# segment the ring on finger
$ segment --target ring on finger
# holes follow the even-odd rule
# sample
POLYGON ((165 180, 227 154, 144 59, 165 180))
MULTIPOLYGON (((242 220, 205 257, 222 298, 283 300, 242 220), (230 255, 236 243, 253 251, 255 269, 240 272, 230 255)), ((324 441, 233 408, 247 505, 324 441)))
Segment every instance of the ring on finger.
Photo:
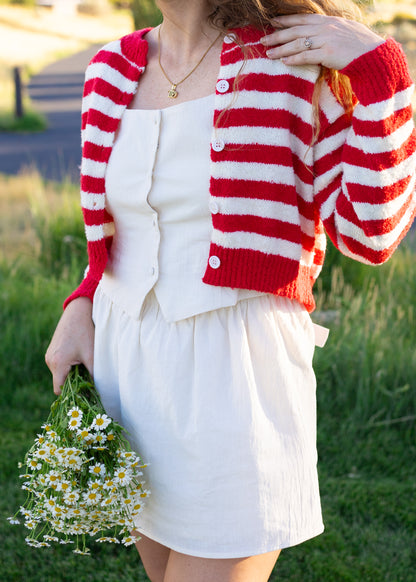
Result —
POLYGON ((312 47, 312 40, 308 37, 307 38, 306 37, 304 41, 304 45, 309 51, 312 47))

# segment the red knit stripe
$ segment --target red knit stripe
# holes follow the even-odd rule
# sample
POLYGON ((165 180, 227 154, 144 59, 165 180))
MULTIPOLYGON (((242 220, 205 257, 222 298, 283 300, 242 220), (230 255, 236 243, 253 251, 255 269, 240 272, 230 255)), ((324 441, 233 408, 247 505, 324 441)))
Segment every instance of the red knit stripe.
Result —
POLYGON ((367 237, 377 236, 390 232, 399 222, 408 208, 411 201, 409 198, 393 216, 387 217, 382 220, 360 220, 355 213, 352 203, 347 198, 343 197, 338 199, 337 210, 340 216, 341 216, 364 231, 367 237))
POLYGON ((305 122, 299 117, 284 109, 268 109, 259 111, 252 108, 241 108, 235 109, 225 110, 225 113, 221 115, 219 111, 215 111, 214 116, 214 124, 218 127, 226 128, 243 126, 254 127, 259 127, 259 132, 264 127, 276 127, 289 130, 304 143, 308 145, 312 142, 312 129, 311 125, 305 122))
POLYGON ((343 242, 349 249, 352 252, 359 256, 365 257, 369 261, 374 264, 381 264, 387 260, 392 254, 394 250, 398 245, 399 241, 395 241, 394 244, 387 248, 380 250, 376 250, 372 249, 358 241, 354 239, 344 235, 342 235, 343 242))
POLYGON ((110 147, 106 147, 100 146, 90 142, 85 142, 83 150, 83 157, 89 159, 100 162, 107 162, 110 156, 112 148, 110 147))
POLYGON ((105 114, 98 110, 92 108, 82 114, 82 121, 81 126, 84 130, 87 124, 97 127, 107 132, 115 132, 117 128, 120 121, 118 118, 114 118, 105 114))
POLYGON ((211 192, 213 196, 226 197, 231 197, 252 198, 282 202, 296 206, 297 200, 297 196, 295 187, 283 184, 273 184, 268 182, 256 181, 234 180, 222 178, 217 179, 211 177, 211 192))
POLYGON ((297 204, 299 209, 299 213, 306 218, 313 221, 315 220, 315 215, 317 211, 314 201, 307 201, 304 199, 299 195, 297 197, 297 204))
POLYGON ((97 178, 86 175, 81 175, 81 188, 84 192, 95 193, 99 194, 105 192, 105 178, 97 178))
POLYGON ((343 150, 341 145, 339 148, 331 151, 327 154, 318 159, 315 163, 314 168, 314 172, 315 176, 320 176, 331 170, 334 166, 340 162, 342 155, 343 150))
POLYGON ((86 227, 87 226, 98 226, 103 224, 103 219, 104 211, 101 209, 97 210, 87 209, 83 208, 83 214, 86 227))
POLYGON ((249 215, 227 215, 215 214, 212 217, 213 227, 223 232, 253 232, 264 236, 283 239, 291 242, 300 243, 300 235, 299 226, 275 219, 260 217, 249 215))
POLYGON ((377 121, 354 119, 353 124, 354 131, 358 135, 366 137, 377 137, 392 133, 411 119, 412 119, 412 108, 409 106, 394 113, 385 119, 377 121))
POLYGON ((104 50, 100 50, 95 56, 90 63, 102 63, 106 64, 115 69, 125 77, 132 81, 136 81, 138 76, 138 72, 137 68, 132 66, 121 54, 110 51, 104 50))
POLYGON ((404 178, 389 186, 381 187, 372 187, 368 186, 364 188, 361 184, 353 183, 348 184, 348 189, 351 200, 355 202, 371 203, 375 204, 384 203, 393 200, 404 192, 412 179, 412 175, 404 178))
POLYGON ((314 265, 321 266, 325 263, 324 262, 325 252, 319 249, 315 249, 314 253, 314 265))
POLYGON ((366 153, 359 149, 346 144, 343 149, 343 160, 349 164, 366 168, 377 169, 390 169, 409 158, 415 151, 416 145, 416 135, 411 135, 408 140, 405 141, 399 149, 377 153, 366 153))
POLYGON ((86 81, 84 88, 84 98, 93 92, 101 96, 111 99, 112 102, 117 105, 127 105, 131 100, 132 94, 128 92, 124 92, 105 80, 101 78, 94 78, 86 81))
MULTIPOLYGON (((306 101, 310 101, 313 93, 314 87, 313 83, 304 79, 290 75, 269 75, 265 73, 260 73, 253 72, 246 75, 241 75, 238 82, 238 90, 254 91, 271 93, 275 92, 280 94, 283 98, 287 95, 288 97, 293 96, 301 98, 306 101)), ((231 93, 235 79, 234 77, 227 78, 230 85, 230 91, 231 93)))
POLYGON ((303 232, 301 234, 301 238, 302 248, 307 251, 309 252, 313 252, 315 244, 315 237, 312 237, 307 234, 303 232))
POLYGON ((363 230, 367 233, 371 233, 371 235, 380 235, 385 234, 392 231, 398 224, 408 209, 411 203, 411 199, 409 198, 396 214, 391 217, 382 220, 362 221, 362 226, 363 230))

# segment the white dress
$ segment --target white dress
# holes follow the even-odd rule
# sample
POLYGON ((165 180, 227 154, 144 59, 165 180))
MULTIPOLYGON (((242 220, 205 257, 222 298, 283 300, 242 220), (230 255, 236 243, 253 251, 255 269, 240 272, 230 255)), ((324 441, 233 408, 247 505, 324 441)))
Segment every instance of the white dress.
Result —
POLYGON ((233 558, 254 555, 294 545, 323 532, 317 475, 315 379, 312 367, 314 328, 306 309, 294 300, 256 292, 215 287, 201 282, 208 256, 212 211, 208 206, 210 141, 212 129, 213 95, 160 110, 127 110, 122 119, 106 175, 107 206, 114 218, 116 230, 109 263, 94 298, 93 317, 96 326, 94 376, 105 407, 129 431, 131 444, 148 464, 144 474, 151 493, 137 523, 138 531, 178 552, 208 558, 233 558))

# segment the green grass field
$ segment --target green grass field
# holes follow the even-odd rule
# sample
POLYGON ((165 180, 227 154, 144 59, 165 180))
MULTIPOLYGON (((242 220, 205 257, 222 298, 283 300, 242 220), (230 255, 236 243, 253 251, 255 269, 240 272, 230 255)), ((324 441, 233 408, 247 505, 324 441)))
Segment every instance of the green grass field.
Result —
MULTIPOLYGON (((331 333, 326 348, 316 350, 315 364, 318 381, 318 433, 319 467, 323 509, 326 532, 318 538, 282 552, 271 580, 297 582, 414 582, 416 558, 416 277, 415 245, 410 236, 387 265, 372 269, 341 257, 331 247, 317 292, 319 313, 332 313, 331 333)), ((26 533, 22 528, 9 525, 5 518, 13 514, 25 498, 19 486, 17 465, 47 416, 53 397, 50 377, 43 356, 65 297, 81 277, 84 265, 84 247, 77 191, 71 186, 45 185, 36 175, 19 178, 0 177, 0 241, 3 253, 0 263, 0 424, 1 428, 0 581, 5 582, 143 582, 147 579, 133 548, 93 546, 93 557, 74 556, 67 546, 43 550, 28 548, 24 541, 26 533), (51 208, 54 214, 47 219, 46 211, 51 208)), ((245 527, 243 513, 235 528, 245 527)))

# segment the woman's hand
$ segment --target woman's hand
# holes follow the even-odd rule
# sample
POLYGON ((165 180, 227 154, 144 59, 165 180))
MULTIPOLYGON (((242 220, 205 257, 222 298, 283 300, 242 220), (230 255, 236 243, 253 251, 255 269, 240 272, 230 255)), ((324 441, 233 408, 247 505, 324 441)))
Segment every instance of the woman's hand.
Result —
POLYGON ((272 47, 267 52, 267 56, 272 59, 281 59, 286 65, 296 65, 315 64, 339 70, 345 67, 355 59, 383 43, 384 39, 361 23, 343 18, 316 14, 296 14, 277 17, 273 22, 277 29, 260 40, 266 47, 272 47))
POLYGON ((68 305, 61 318, 57 326, 45 356, 46 363, 53 375, 53 386, 55 394, 59 395, 65 380, 70 370, 71 366, 78 364, 84 364, 92 376, 93 372, 94 340, 94 325, 92 319, 92 303, 88 298, 80 297, 75 299, 68 305))

